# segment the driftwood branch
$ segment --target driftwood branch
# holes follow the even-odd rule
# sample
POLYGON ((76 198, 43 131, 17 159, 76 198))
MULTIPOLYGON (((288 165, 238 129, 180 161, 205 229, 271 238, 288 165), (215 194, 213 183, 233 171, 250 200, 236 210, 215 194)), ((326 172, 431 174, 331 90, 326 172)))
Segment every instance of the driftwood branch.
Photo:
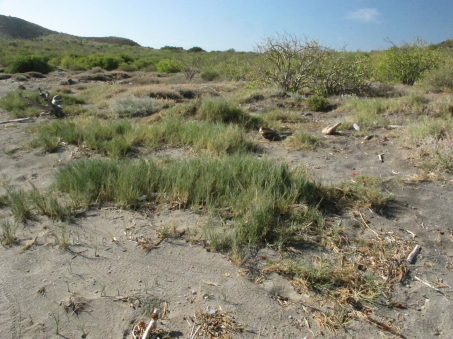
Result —
POLYGON ((32 121, 34 120, 30 117, 26 118, 22 118, 9 120, 0 122, 0 125, 3 124, 18 122, 31 121, 32 121))
POLYGON ((47 105, 42 105, 34 101, 33 99, 23 96, 22 93, 19 93, 19 98, 23 101, 35 107, 43 110, 48 113, 44 114, 50 114, 54 115, 58 118, 63 118, 64 116, 62 107, 61 98, 58 94, 51 98, 49 92, 43 93, 39 87, 39 94, 41 98, 47 105))

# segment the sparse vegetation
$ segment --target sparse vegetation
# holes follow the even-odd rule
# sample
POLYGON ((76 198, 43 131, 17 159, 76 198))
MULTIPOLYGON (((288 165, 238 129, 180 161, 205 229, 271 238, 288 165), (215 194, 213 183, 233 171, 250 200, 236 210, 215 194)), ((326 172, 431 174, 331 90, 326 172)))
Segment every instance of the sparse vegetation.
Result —
POLYGON ((31 218, 31 210, 28 198, 28 193, 23 190, 17 190, 17 191, 9 189, 8 192, 8 205, 11 209, 12 214, 14 217, 17 223, 22 223, 26 221, 31 218))
POLYGON ((412 158, 420 168, 426 171, 437 171, 453 173, 453 156, 451 152, 451 148, 453 144, 453 138, 450 132, 453 127, 453 121, 451 118, 443 119, 432 119, 425 117, 423 120, 410 124, 401 136, 401 143, 410 149, 410 153, 412 158))
POLYGON ((150 115, 159 111, 165 106, 165 103, 156 99, 147 97, 142 98, 131 96, 126 97, 120 98, 113 102, 111 106, 113 112, 120 118, 139 116, 143 116, 150 115))
POLYGON ((286 141, 288 147, 298 150, 313 150, 317 148, 321 143, 319 139, 313 135, 305 131, 303 127, 301 127, 294 132, 286 141))
POLYGON ((10 246, 16 243, 17 239, 15 234, 16 232, 17 226, 13 224, 8 220, 5 220, 1 222, 2 231, 3 229, 2 235, 0 239, 1 243, 7 246, 10 246))
MULTIPOLYGON (((72 78, 46 89, 62 97, 67 118, 59 120, 36 119, 27 131, 37 133, 31 143, 4 149, 10 160, 27 152, 54 159, 49 166, 55 175, 54 184, 39 190, 32 184, 39 176, 32 173, 1 182, 0 210, 6 221, 2 223, 1 244, 10 246, 18 242, 16 226, 24 222, 30 230, 43 219, 47 223, 42 232, 24 246, 22 252, 33 246, 36 251, 52 237, 55 245, 77 256, 103 258, 104 242, 115 243, 107 249, 114 253, 125 238, 112 233, 93 244, 77 233, 86 226, 76 220, 84 213, 95 218, 110 211, 142 217, 157 216, 165 220, 148 234, 140 234, 139 217, 125 231, 127 239, 149 252, 177 241, 185 240, 225 254, 249 276, 258 282, 276 273, 288 279, 295 291, 311 298, 306 309, 318 323, 320 330, 338 330, 356 318, 384 328, 370 316, 380 306, 375 300, 390 299, 392 286, 406 278, 405 257, 415 242, 386 229, 392 218, 394 179, 401 169, 382 170, 377 177, 372 176, 378 165, 377 148, 403 147, 415 165, 431 178, 453 175, 452 134, 453 102, 450 83, 443 75, 450 74, 451 55, 417 43, 370 53, 334 51, 314 41, 301 41, 290 34, 264 40, 257 53, 207 52, 198 47, 185 51, 180 47, 166 46, 158 50, 127 45, 106 47, 86 39, 58 41, 67 45, 65 51, 43 49, 43 58, 53 67, 64 67, 72 78), (354 147, 377 163, 360 168, 350 155, 357 151, 354 147), (333 182, 323 176, 330 161, 341 157, 348 160, 326 172, 339 171, 333 182), (322 135, 320 129, 334 121, 342 123, 336 135, 322 135), (172 213, 197 220, 186 228, 169 217, 172 213), (259 127, 275 129, 278 139, 263 138, 258 132, 259 127), (49 155, 30 152, 28 145, 59 154, 49 155), (309 169, 322 180, 316 183, 309 174, 309 169), (398 61, 405 74, 396 75, 398 61), (372 228, 371 219, 385 226, 372 228), (80 253, 75 246, 87 246, 80 253), (347 175, 348 181, 337 181, 347 175), (72 54, 73 47, 81 52, 72 54)), ((27 92, 21 87, 0 99, 0 107, 10 112, 11 117, 36 116, 40 113, 19 99, 20 92, 38 102, 38 91, 27 92)), ((0 62, 10 67, 11 53, 23 54, 36 42, 11 40, 0 54, 0 62)), ((212 295, 193 290, 194 298, 217 298, 218 303, 227 302, 231 293, 223 283, 219 293, 212 295)), ((219 311, 196 314, 202 332, 202 322, 226 315, 219 311)), ((284 288, 273 288, 270 292, 277 302, 285 304, 284 288)), ((397 328, 389 319, 386 331, 399 336, 397 328)), ((66 310, 75 313, 85 311, 74 302, 66 310)), ((35 74, 15 74, 16 80, 40 76, 35 74)), ((106 284, 100 283, 98 296, 105 297, 106 284)), ((399 232, 415 235, 416 230, 399 228, 399 232)), ((107 288, 122 301, 121 291, 107 288)), ((50 41, 42 37, 41 46, 51 46, 50 41)), ((8 124, 1 128, 15 130, 18 125, 8 124)), ((390 166, 386 158, 380 169, 390 166)), ((157 306, 149 304, 145 307, 151 311, 157 306)), ((240 330, 230 318, 223 318, 240 330)), ((87 333, 84 327, 79 327, 82 336, 87 333)))

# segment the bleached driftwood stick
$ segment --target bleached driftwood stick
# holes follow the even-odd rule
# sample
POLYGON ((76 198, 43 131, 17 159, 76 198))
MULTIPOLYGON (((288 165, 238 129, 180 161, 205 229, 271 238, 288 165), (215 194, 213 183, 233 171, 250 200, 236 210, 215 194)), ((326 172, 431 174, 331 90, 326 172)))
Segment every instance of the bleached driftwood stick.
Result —
POLYGON ((380 235, 375 231, 371 228, 364 218, 361 212, 359 212, 359 214, 361 218, 364 225, 371 231, 379 238, 380 238, 380 235))
POLYGON ((200 326, 198 326, 197 330, 195 332, 191 337, 190 339, 194 339, 197 334, 201 328, 201 324, 200 326))
POLYGON ((151 318, 150 322, 147 327, 142 337, 142 339, 147 339, 152 330, 155 330, 157 327, 157 320, 158 318, 157 309, 154 309, 153 313, 151 314, 151 318))
POLYGON ((22 118, 9 120, 0 122, 0 124, 4 124, 17 122, 32 121, 32 118, 30 117, 26 117, 28 118, 22 118))
POLYGON ((412 252, 408 255, 407 260, 408 262, 412 264, 414 262, 416 255, 420 252, 421 248, 419 245, 416 245, 412 252))
POLYGON ((413 239, 416 239, 414 238, 418 236, 414 233, 408 230, 405 231, 410 234, 411 234, 413 239))
POLYGON ((415 279, 419 281, 429 287, 433 289, 442 294, 443 294, 443 292, 437 288, 427 282, 416 276, 414 276, 414 280, 415 279))

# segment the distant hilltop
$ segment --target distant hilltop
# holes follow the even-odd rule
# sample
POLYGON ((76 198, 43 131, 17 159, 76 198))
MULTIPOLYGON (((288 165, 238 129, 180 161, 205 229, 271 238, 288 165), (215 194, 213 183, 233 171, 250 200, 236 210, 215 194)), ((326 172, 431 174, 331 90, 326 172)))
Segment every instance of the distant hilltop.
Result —
MULTIPOLYGON (((0 15, 0 38, 7 39, 20 39, 29 40, 52 35, 60 35, 61 33, 54 31, 48 29, 38 25, 19 18, 4 15, 0 15)), ((140 46, 139 44, 132 40, 118 37, 84 37, 83 38, 97 42, 121 45, 140 46)), ((80 38, 76 36, 71 37, 80 38)))

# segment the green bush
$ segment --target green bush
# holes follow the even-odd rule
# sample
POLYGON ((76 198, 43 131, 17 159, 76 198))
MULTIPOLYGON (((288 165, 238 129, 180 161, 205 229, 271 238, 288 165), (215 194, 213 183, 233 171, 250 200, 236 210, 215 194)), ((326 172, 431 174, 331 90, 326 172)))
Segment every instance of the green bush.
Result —
POLYGON ((201 75, 200 75, 203 80, 208 81, 212 81, 219 78, 220 74, 216 71, 211 70, 207 70, 203 72, 202 71, 201 75))
POLYGON ((31 55, 32 56, 20 56, 11 61, 8 65, 5 71, 7 73, 22 73, 29 72, 33 71, 38 72, 45 74, 49 73, 53 69, 48 63, 47 59, 43 57, 31 55))
POLYGON ((115 57, 103 55, 89 55, 91 56, 87 56, 81 57, 78 61, 78 63, 84 67, 89 68, 100 67, 105 70, 109 70, 108 71, 117 69, 122 61, 122 59, 118 57, 115 57))
POLYGON ((351 94, 364 94, 367 90, 369 86, 367 81, 371 72, 371 68, 365 55, 359 52, 351 52, 330 50, 325 52, 325 57, 319 62, 319 66, 315 73, 316 75, 313 82, 310 86, 316 93, 328 96, 332 95, 351 94))
POLYGON ((442 51, 428 47, 425 41, 418 39, 413 43, 407 43, 399 47, 393 44, 391 48, 375 56, 375 76, 378 80, 395 82, 413 86, 415 82, 421 79, 426 71, 437 68, 441 57, 442 51))
POLYGON ((158 62, 156 66, 158 72, 169 73, 176 73, 181 71, 181 69, 177 62, 171 59, 162 59, 162 60, 158 62))
POLYGON ((306 99, 306 103, 308 108, 313 111, 319 112, 326 111, 330 108, 330 105, 329 101, 325 98, 321 96, 318 96, 314 95, 316 96, 311 96, 306 99))

